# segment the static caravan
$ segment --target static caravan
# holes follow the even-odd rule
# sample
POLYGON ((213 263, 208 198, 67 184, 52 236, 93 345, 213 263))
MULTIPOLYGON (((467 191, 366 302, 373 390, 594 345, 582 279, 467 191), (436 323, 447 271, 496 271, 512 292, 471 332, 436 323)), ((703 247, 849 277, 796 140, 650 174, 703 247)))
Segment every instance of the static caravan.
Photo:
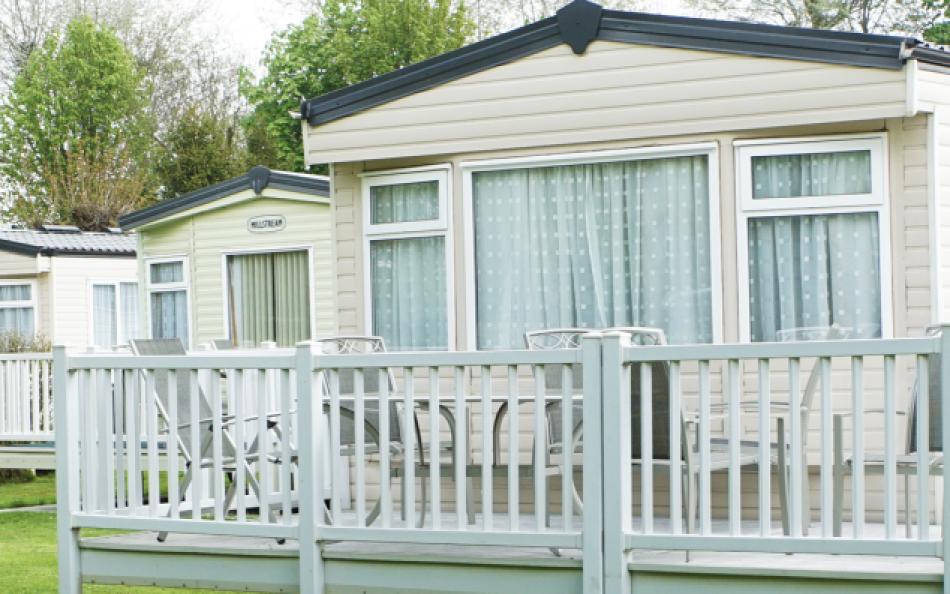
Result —
MULTIPOLYGON (((549 18, 301 104, 305 162, 329 166, 329 181, 263 170, 125 218, 123 227, 138 230, 141 273, 151 335, 282 341, 269 320, 282 301, 276 261, 255 267, 242 254, 313 248, 313 333, 338 336, 287 351, 195 354, 179 365, 258 403, 274 402, 273 426, 298 429, 269 439, 263 414, 249 456, 266 479, 272 462, 281 464, 273 522, 251 517, 246 488, 225 492, 227 468, 208 454, 217 494, 214 519, 185 520, 184 505, 201 505, 200 489, 160 518, 157 506, 112 504, 113 474, 57 443, 69 472, 59 512, 63 592, 85 581, 249 588, 267 591, 624 594, 683 592, 949 592, 950 497, 944 497, 943 434, 950 434, 950 323, 950 291, 950 53, 915 39, 622 12, 575 0, 549 18), (75 526, 180 532, 157 544, 148 533, 81 539, 75 526), (287 381, 240 381, 269 370, 287 381), (245 289, 246 274, 275 279, 245 289), (252 302, 261 328, 244 318, 252 302), (328 451, 347 459, 348 465, 330 464, 328 451), (182 566, 182 550, 203 570, 182 566)), ((154 359, 60 355, 60 372, 75 378, 121 366, 149 376, 154 359)), ((67 434, 95 440, 112 420, 70 418, 67 434)), ((82 402, 113 402, 113 389, 93 384, 82 402)), ((78 382, 70 382, 63 402, 79 403, 78 382)), ((206 419, 180 407, 195 428, 206 419)))
POLYGON ((37 230, 9 227, 0 230, 0 332, 13 332, 25 335, 42 334, 53 343, 75 349, 108 348, 127 341, 136 331, 138 324, 138 297, 135 236, 119 232, 83 232, 72 226, 46 225, 37 230))
POLYGON ((255 347, 264 342, 275 342, 280 346, 292 346, 295 342, 334 332, 335 325, 332 289, 331 230, 328 182, 325 177, 270 170, 256 166, 246 174, 129 214, 119 219, 123 229, 137 231, 142 302, 141 329, 144 335, 154 338, 179 337, 189 347, 225 339, 235 346, 255 347))
POLYGON ((673 343, 770 341, 795 328, 840 325, 865 338, 920 335, 927 325, 950 318, 950 54, 909 39, 616 12, 580 0, 561 11, 553 22, 524 27, 405 69, 302 103, 306 163, 330 165, 335 227, 338 316, 342 332, 379 334, 401 349, 520 349, 524 331, 543 327, 643 325, 664 328, 673 343))

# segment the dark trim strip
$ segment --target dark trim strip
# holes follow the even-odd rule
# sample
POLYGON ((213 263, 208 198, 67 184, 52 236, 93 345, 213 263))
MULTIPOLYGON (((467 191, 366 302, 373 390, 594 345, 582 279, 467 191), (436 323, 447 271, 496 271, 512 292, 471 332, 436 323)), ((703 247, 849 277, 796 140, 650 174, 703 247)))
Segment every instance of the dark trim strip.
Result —
POLYGON ((151 206, 120 216, 118 223, 123 230, 129 230, 154 221, 219 199, 247 189, 252 189, 257 195, 268 187, 312 194, 325 197, 329 196, 329 182, 326 178, 314 176, 305 177, 300 174, 291 174, 256 166, 246 174, 218 183, 172 199, 161 201, 151 206))
POLYGON ((323 123, 442 84, 449 81, 500 65, 560 44, 561 40, 555 16, 543 20, 424 61, 324 95, 301 104, 301 115, 312 125, 323 123))
POLYGON ((407 67, 303 102, 300 115, 311 125, 320 125, 555 46, 563 42, 570 43, 575 52, 583 51, 589 38, 627 43, 641 44, 888 69, 901 69, 907 56, 906 49, 914 47, 913 56, 922 61, 950 65, 950 53, 938 49, 920 47, 920 41, 913 38, 788 27, 687 17, 680 17, 611 10, 596 11, 588 0, 577 0, 559 10, 557 15, 407 67), (599 23, 590 21, 596 13, 599 23))
POLYGON ((0 250, 32 256, 38 255, 49 256, 92 256, 115 257, 135 257, 136 253, 135 249, 129 250, 99 250, 84 248, 58 248, 38 246, 31 244, 18 242, 6 239, 0 239, 0 250))

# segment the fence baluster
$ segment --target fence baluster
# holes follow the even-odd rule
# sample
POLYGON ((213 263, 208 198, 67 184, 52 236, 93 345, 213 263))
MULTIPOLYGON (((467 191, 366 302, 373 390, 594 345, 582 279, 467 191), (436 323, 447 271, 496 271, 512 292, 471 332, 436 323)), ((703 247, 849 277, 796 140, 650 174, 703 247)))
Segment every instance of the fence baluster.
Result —
POLYGON ((853 538, 858 539, 863 538, 865 515, 864 468, 864 400, 863 377, 863 357, 851 357, 852 377, 852 434, 853 446, 852 479, 852 514, 853 538))
POLYGON ((885 537, 889 540, 895 538, 897 513, 896 496, 896 439, 895 416, 896 416, 894 383, 895 379, 895 356, 884 356, 884 472, 885 506, 884 510, 885 526, 885 537))
MULTIPOLYGON (((534 517, 536 530, 541 531, 545 529, 547 516, 546 495, 546 471, 548 452, 548 442, 546 430, 546 398, 545 373, 543 365, 533 365, 534 392, 533 463, 534 517)), ((566 443, 562 435, 562 443, 566 443)))
POLYGON ((790 460, 790 512, 791 536, 796 537, 802 536, 803 528, 803 522, 810 522, 810 518, 803 518, 803 464, 805 453, 803 452, 802 405, 799 379, 800 367, 800 360, 796 358, 788 358, 788 374, 790 413, 789 414, 791 455, 790 460))
POLYGON ((668 407, 669 438, 670 490, 669 497, 671 528, 671 532, 675 535, 682 534, 682 455, 683 451, 681 430, 682 426, 682 391, 680 365, 680 361, 671 361, 669 365, 670 377, 668 407))
MULTIPOLYGON (((917 504, 918 534, 919 540, 929 540, 930 524, 929 498, 930 432, 930 425, 929 410, 930 404, 929 373, 929 361, 927 356, 917 356, 917 376, 918 380, 916 414, 917 477, 918 500, 917 504)), ((908 505, 906 522, 911 525, 910 510, 908 505)))
POLYGON ((729 458, 728 467, 728 501, 729 535, 736 536, 741 534, 741 472, 740 461, 741 419, 739 405, 741 397, 740 372, 740 360, 730 359, 728 363, 728 454, 729 458))
POLYGON ((710 438, 711 394, 709 362, 702 359, 699 363, 699 384, 700 388, 699 401, 699 463, 700 469, 699 478, 700 530, 702 534, 707 535, 711 533, 711 484, 710 461, 710 438))
POLYGON ((378 407, 379 411, 380 453, 380 486, 381 490, 380 497, 382 528, 389 528, 391 524, 392 496, 390 481, 391 474, 390 439, 390 382, 388 369, 380 368, 378 372, 379 400, 378 407))
POLYGON ((470 483, 467 468, 469 463, 467 438, 469 433, 469 417, 466 405, 466 398, 464 381, 465 377, 465 368, 457 365, 454 369, 455 411, 455 438, 452 448, 454 460, 456 515, 457 529, 462 530, 466 529, 467 525, 466 517, 471 504, 467 496, 467 488, 470 483))
POLYGON ((574 406, 574 372, 572 364, 562 365, 562 385, 560 406, 562 407, 562 426, 561 431, 563 447, 562 456, 561 482, 562 496, 562 511, 564 530, 570 532, 573 528, 574 481, 573 479, 574 431, 575 423, 573 418, 574 406))
MULTIPOLYGON (((758 461, 758 499, 759 535, 765 538, 771 534, 771 461, 772 457, 771 448, 771 400, 770 367, 768 359, 758 359, 758 366, 758 436, 759 444, 758 461)), ((783 468, 778 472, 784 472, 783 468)))
POLYGON ((653 534, 653 423, 652 400, 652 364, 644 362, 639 364, 640 382, 640 405, 641 469, 641 505, 642 527, 645 534, 653 534))
MULTIPOLYGON (((415 430, 414 373, 413 368, 403 368, 404 385, 403 424, 402 432, 404 456, 403 461, 403 499, 402 503, 404 518, 407 528, 414 527, 415 505, 415 449, 418 437, 415 430)), ((419 443, 420 451, 423 444, 419 443)))
POLYGON ((487 531, 492 529, 493 519, 493 460, 494 454, 493 450, 492 425, 493 414, 491 376, 491 367, 486 365, 481 367, 480 377, 481 399, 481 421, 482 443, 481 480, 482 528, 487 531))
POLYGON ((438 530, 441 526, 441 474, 440 441, 439 367, 429 367, 429 395, 428 402, 429 434, 429 470, 432 528, 438 530))
POLYGON ((519 399, 517 371, 517 366, 509 365, 508 370, 508 470, 507 474, 508 484, 508 509, 509 531, 517 531, 519 527, 519 477, 520 473, 519 422, 519 399))
POLYGON ((355 470, 356 522, 359 527, 365 525, 366 486, 365 469, 366 460, 365 447, 365 402, 364 373, 363 369, 353 369, 353 381, 354 401, 353 405, 356 466, 355 470))

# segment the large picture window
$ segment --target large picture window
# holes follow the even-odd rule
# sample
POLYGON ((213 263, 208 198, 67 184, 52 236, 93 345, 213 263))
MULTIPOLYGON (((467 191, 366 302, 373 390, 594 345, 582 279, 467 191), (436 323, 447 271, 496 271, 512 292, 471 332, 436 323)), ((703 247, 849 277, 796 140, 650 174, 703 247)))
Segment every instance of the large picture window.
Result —
POLYGON ((0 333, 14 333, 26 336, 31 336, 36 332, 35 321, 35 284, 28 282, 1 282, 0 287, 0 333))
POLYGON ((255 347, 266 341, 276 342, 280 346, 292 346, 311 337, 309 270, 309 254, 307 250, 286 251, 233 255, 227 256, 227 275, 229 304, 229 336, 236 346, 255 347))
POLYGON ((449 348, 449 280, 447 234, 447 171, 440 170, 368 176, 363 179, 364 213, 367 255, 366 275, 369 292, 367 307, 371 332, 384 338, 390 350, 443 350, 449 348))
POLYGON ((631 155, 604 160, 541 166, 494 167, 471 172, 471 192, 474 221, 474 250, 477 347, 483 349, 522 348, 524 331, 560 327, 654 326, 664 330, 672 343, 710 343, 714 338, 710 212, 710 151, 705 149, 698 154, 656 155, 631 155))
POLYGON ((189 345, 188 290, 186 259, 173 259, 152 260, 147 263, 149 330, 152 338, 179 338, 186 347, 189 345))
POLYGON ((818 330, 835 327, 839 336, 858 338, 881 337, 885 332, 884 309, 886 240, 885 223, 883 137, 794 142, 752 143, 738 147, 740 211, 739 244, 744 338, 753 341, 776 341, 826 335, 818 330))
POLYGON ((90 345, 101 348, 111 348, 117 345, 127 344, 130 339, 137 337, 138 319, 138 285, 134 282, 94 281, 91 286, 91 320, 90 345))

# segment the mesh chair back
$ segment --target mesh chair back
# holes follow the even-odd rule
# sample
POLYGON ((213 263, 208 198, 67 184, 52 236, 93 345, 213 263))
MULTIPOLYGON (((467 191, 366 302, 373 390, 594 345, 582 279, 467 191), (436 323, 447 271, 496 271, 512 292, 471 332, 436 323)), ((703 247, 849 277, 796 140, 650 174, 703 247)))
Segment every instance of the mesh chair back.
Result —
MULTIPOLYGON (((342 336, 320 339, 315 341, 320 347, 321 351, 327 354, 358 354, 387 352, 384 341, 381 337, 365 336, 342 336)), ((376 369, 369 368, 363 373, 364 411, 365 420, 378 430, 379 426, 379 403, 380 389, 379 374, 376 369)), ((389 421, 390 440, 394 442, 401 441, 401 419, 394 399, 396 388, 395 378, 387 369, 386 374, 390 396, 389 421)), ((349 419, 341 419, 340 428, 340 438, 342 446, 352 446, 356 443, 353 400, 341 402, 340 407, 347 412, 343 413, 349 419)), ((355 397, 355 383, 356 369, 340 368, 337 372, 339 393, 342 398, 355 397)))
MULTIPOLYGON (((193 394, 190 378, 190 370, 179 370, 176 374, 176 400, 179 424, 183 426, 190 422, 190 414, 192 398, 197 398, 200 418, 199 426, 201 431, 206 431, 211 426, 213 411, 200 387, 197 394, 193 394)), ((172 339, 131 339, 130 345, 134 354, 142 356, 165 356, 186 355, 187 351, 179 338, 172 339)), ((169 405, 169 369, 153 369, 152 373, 156 400, 160 414, 167 424, 169 405)), ((192 450, 191 431, 178 431, 180 445, 187 456, 192 450)))
MULTIPOLYGON (((669 441, 669 424, 670 420, 669 401, 669 364, 653 362, 650 367, 651 378, 652 428, 652 458, 658 460, 670 460, 669 441)), ((632 455, 634 459, 642 459, 641 434, 641 403, 643 395, 641 388, 641 364, 633 364, 631 370, 631 439, 632 455)), ((620 332, 628 336, 633 346, 653 346, 666 344, 665 334, 662 329, 646 327, 615 327, 602 330, 606 332, 620 332)), ((681 418, 676 420, 681 423, 681 418)))
MULTIPOLYGON (((546 330, 530 331, 525 333, 525 343, 528 350, 546 350, 575 349, 580 347, 582 336, 592 330, 580 328, 558 328, 546 330)), ((560 444, 564 442, 563 427, 563 410, 559 401, 546 405, 547 426, 549 443, 560 444)), ((544 365, 545 389, 548 394, 561 395, 563 391, 563 378, 564 364, 544 365)), ((582 367, 578 364, 572 364, 572 392, 583 391, 583 378, 582 367)), ((572 431, 582 424, 583 403, 575 400, 572 405, 572 431)))
MULTIPOLYGON (((927 398, 929 405, 929 416, 928 451, 933 452, 942 452, 942 410, 941 359, 939 354, 928 355, 928 391, 927 398)), ((920 396, 920 382, 919 377, 914 386, 908 422, 908 453, 917 453, 917 419, 916 410, 920 396)), ((927 329, 927 335, 932 336, 939 334, 940 329, 936 327, 927 329)))

